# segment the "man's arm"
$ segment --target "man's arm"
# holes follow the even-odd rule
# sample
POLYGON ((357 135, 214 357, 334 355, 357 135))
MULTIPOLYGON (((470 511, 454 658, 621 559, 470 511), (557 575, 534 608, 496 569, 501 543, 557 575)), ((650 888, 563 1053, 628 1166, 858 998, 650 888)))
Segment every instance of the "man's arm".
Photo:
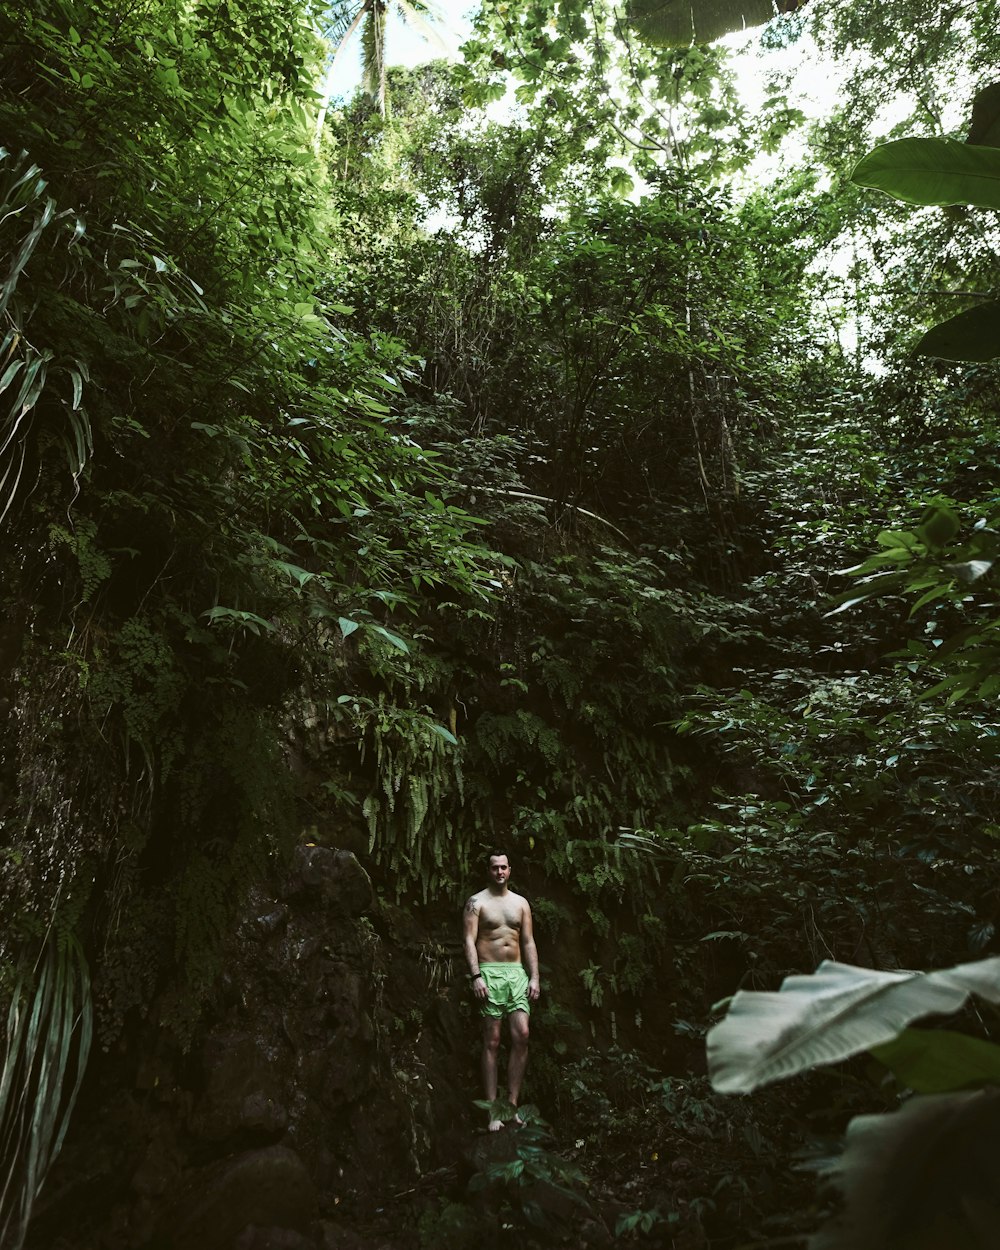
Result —
POLYGON ((488 990, 479 972, 479 959, 477 947, 479 920, 479 900, 474 894, 466 902, 463 913, 464 949, 475 997, 480 1000, 488 999, 488 990))
POLYGON ((524 900, 520 937, 522 959, 529 977, 528 998, 532 1002, 537 1001, 540 995, 540 984, 537 951, 533 935, 533 929, 530 905, 524 900))

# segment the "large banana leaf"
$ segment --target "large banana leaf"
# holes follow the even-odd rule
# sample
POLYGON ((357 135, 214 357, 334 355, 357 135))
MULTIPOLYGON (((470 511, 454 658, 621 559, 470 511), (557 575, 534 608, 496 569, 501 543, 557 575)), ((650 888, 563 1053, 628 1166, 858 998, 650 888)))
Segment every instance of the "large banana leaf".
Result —
POLYGON ((810 1250, 996 1250, 1000 1225, 1000 1090, 981 1091, 911 1098, 894 1114, 857 1117, 848 1128, 845 1152, 829 1172, 845 1198, 840 1215, 809 1241, 810 1250))
POLYGON ((778 993, 740 992, 735 995, 724 1020, 709 1032, 707 1043, 709 1073, 714 1087, 721 1092, 747 1092, 770 1082, 795 1075, 814 1066, 833 1063, 892 1040, 912 1021, 927 1014, 956 1012, 972 992, 1000 1004, 1000 956, 930 973, 885 972, 825 961, 812 976, 787 977, 778 993))
POLYGON ((943 1093, 986 1084, 1000 1086, 1000 1045, 944 1029, 906 1029, 892 1041, 872 1049, 873 1056, 890 1069, 900 1085, 919 1093, 943 1093))
POLYGON ((893 197, 913 204, 942 206, 960 204, 989 208, 1000 208, 1000 149, 989 146, 976 146, 949 139, 929 138, 905 138, 879 146, 861 160, 852 174, 852 180, 859 185, 879 190, 893 197))
POLYGON ((689 45, 693 43, 708 43, 729 33, 768 22, 776 13, 773 0, 631 0, 628 9, 629 19, 645 40, 656 45, 689 45))
POLYGON ((970 128, 967 140, 968 144, 1000 147, 1000 83, 993 83, 979 91, 974 98, 970 128))
POLYGON ((934 326, 924 334, 914 349, 919 354, 951 360, 974 362, 991 360, 1000 355, 1000 301, 988 301, 966 310, 934 326))

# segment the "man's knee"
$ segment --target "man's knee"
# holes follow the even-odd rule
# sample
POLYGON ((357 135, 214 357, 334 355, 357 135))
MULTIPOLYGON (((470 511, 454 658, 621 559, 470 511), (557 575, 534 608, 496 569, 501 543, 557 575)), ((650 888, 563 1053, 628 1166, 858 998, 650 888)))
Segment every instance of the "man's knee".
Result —
POLYGON ((483 1044, 484 1050, 492 1054, 498 1053, 500 1042, 500 1020, 494 1021, 491 1020, 484 1029, 483 1040, 483 1044))
POLYGON ((523 1013, 512 1014, 510 1022, 511 1044, 515 1047, 526 1047, 528 1043, 530 1030, 528 1016, 523 1013))

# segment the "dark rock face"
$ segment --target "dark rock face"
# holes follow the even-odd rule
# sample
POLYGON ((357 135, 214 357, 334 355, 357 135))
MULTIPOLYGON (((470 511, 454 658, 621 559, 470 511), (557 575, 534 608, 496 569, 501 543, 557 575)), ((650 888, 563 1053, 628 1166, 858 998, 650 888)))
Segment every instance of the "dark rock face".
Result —
MULTIPOLYGON (((200 1169, 189 1169, 170 1206, 162 1214, 152 1244, 173 1250, 227 1250, 245 1246, 259 1250, 262 1234, 279 1230, 293 1235, 292 1245, 308 1245, 303 1235, 315 1218, 317 1202, 315 1188, 301 1158, 292 1149, 278 1145, 225 1158, 200 1169)), ((289 1245, 270 1238, 268 1245, 289 1245)))
POLYGON ((152 1020, 143 1024, 114 1058, 106 1057, 74 1119, 71 1135, 34 1222, 31 1246, 76 1250, 316 1250, 331 1240, 318 1218, 319 1198, 372 1188, 373 1178, 390 1187, 412 1173, 411 1134, 401 1131, 410 1111, 380 1051, 376 1022, 384 956, 378 936, 364 917, 373 902, 372 884, 353 853, 303 845, 285 881, 253 890, 229 952, 216 1010, 185 1055, 152 1020))
POLYGON ((306 1238, 293 1229, 281 1227, 271 1227, 263 1228, 256 1225, 248 1225, 233 1243, 234 1250, 314 1250, 315 1242, 306 1238))
POLYGON ((319 898, 330 914, 340 917, 360 916, 369 910, 373 901, 372 882, 352 852, 316 846, 302 846, 297 848, 294 868, 288 886, 288 894, 293 895, 304 891, 319 898))

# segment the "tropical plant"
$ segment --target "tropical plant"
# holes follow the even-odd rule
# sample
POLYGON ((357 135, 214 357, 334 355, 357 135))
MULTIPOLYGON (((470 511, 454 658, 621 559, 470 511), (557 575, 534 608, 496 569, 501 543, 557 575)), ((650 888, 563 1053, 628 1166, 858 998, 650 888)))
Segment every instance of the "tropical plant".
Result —
POLYGON ((375 101, 379 112, 384 118, 387 106, 386 25, 395 17, 409 25, 426 39, 441 44, 441 38, 432 23, 443 21, 443 14, 435 0, 362 0, 361 4, 343 3, 327 11, 323 25, 323 36, 333 46, 325 67, 320 94, 320 108, 317 121, 317 139, 322 133, 328 109, 337 87, 336 78, 342 55, 359 31, 362 51, 362 87, 375 101))
MULTIPOLYGON (((933 1068, 922 1078, 912 1050, 877 1049, 901 1035, 915 1018, 957 1012, 972 993, 1000 1004, 1000 958, 991 958, 931 973, 883 971, 824 961, 813 975, 786 977, 777 993, 739 990, 727 1007, 725 1019, 711 1030, 706 1045, 712 1085, 722 1093, 746 1093, 775 1080, 786 1079, 817 1066, 838 1062, 867 1049, 890 1058, 897 1053, 903 1054, 911 1089, 921 1089, 940 1078, 933 1068)), ((929 1034, 925 1054, 929 1060, 946 1056, 951 1035, 929 1034)), ((1000 1048, 990 1066, 980 1073, 962 1072, 962 1081, 1000 1078, 1000 1048)), ((983 1048, 983 1056, 994 1052, 983 1048)))
POLYGON ((0 1242, 11 1250, 21 1250, 33 1209, 51 1166, 62 1145, 87 1065, 93 1030, 90 982, 86 960, 75 938, 49 930, 33 968, 23 968, 10 990, 0 1077, 0 1242))
MULTIPOLYGON (((952 499, 932 501, 919 526, 912 530, 888 531, 878 536, 882 550, 846 571, 861 581, 854 590, 841 595, 837 612, 862 601, 887 594, 901 594, 912 600, 911 616, 927 605, 948 606, 949 634, 945 637, 934 627, 934 645, 929 654, 916 642, 911 653, 941 678, 930 693, 947 691, 952 700, 972 693, 985 698, 1000 690, 1000 646, 997 642, 998 623, 988 600, 979 608, 974 590, 988 589, 999 548, 995 536, 999 518, 992 500, 966 507, 977 518, 971 532, 963 535, 963 520, 952 499)), ((1000 113, 996 88, 982 90, 975 100, 973 132, 967 144, 948 139, 905 138, 877 148, 859 163, 852 177, 859 185, 871 187, 911 204, 947 206, 959 204, 990 209, 1000 207, 1000 150, 994 145, 1000 113)), ((1000 357, 1000 305, 989 299, 926 330, 914 349, 919 353, 973 364, 1000 357)))
MULTIPOLYGON (((535 914, 573 953, 546 1067, 551 1098, 616 1152, 615 1181, 656 1174, 663 1197, 635 1192, 622 1234, 691 1231, 762 1208, 753 1188, 792 1129, 787 1107, 723 1111, 694 1077, 665 1078, 621 1054, 569 1064, 588 1039, 647 1046, 684 1074, 719 982, 764 985, 812 956, 910 963, 988 944, 992 931, 996 721, 989 706, 914 699, 929 681, 880 661, 910 630, 893 600, 823 621, 834 572, 885 531, 902 593, 916 577, 955 583, 916 609, 919 625, 955 623, 966 610, 961 575, 994 558, 990 523, 961 548, 958 504, 985 496, 992 460, 959 464, 959 415, 995 443, 989 380, 948 395, 932 364, 880 386, 815 340, 808 267, 859 203, 799 172, 743 198, 717 180, 796 122, 779 91, 754 118, 741 111, 720 49, 643 49, 622 15, 603 5, 487 5, 467 68, 386 74, 377 48, 390 0, 345 6, 339 36, 365 25, 373 69, 396 104, 385 119, 363 98, 329 116, 319 160, 310 146, 322 50, 312 8, 292 0, 59 3, 19 8, 16 38, 0 50, 1 192, 6 198, 0 413, 9 540, 2 548, 0 787, 4 972, 10 986, 43 917, 77 933, 93 962, 96 1027, 107 1044, 151 1008, 185 1045, 218 974, 227 933, 249 882, 278 865, 305 823, 350 842, 386 894, 427 915, 449 903, 480 847, 502 828, 541 902, 535 914), (500 97, 513 67, 525 123, 497 123, 475 105, 500 97), (904 485, 940 501, 904 542, 904 485), (928 408, 950 429, 948 445, 925 434, 928 408), (659 1133, 689 1170, 655 1157, 659 1133)), ((526 1230, 536 1183, 578 1185, 575 1166, 525 1129, 519 1156, 486 1186, 526 1230)), ((924 1040, 907 1031, 893 1063, 922 1069, 924 1040)), ((71 1062, 48 1106, 67 1105, 77 1076, 71 1062)), ((445 1207, 439 1225, 464 1240, 469 1224, 445 1207)))
MULTIPOLYGON (((579 1168, 548 1146, 551 1139, 548 1127, 535 1106, 525 1105, 519 1108, 507 1107, 502 1110, 502 1118, 510 1122, 516 1114, 523 1122, 514 1136, 512 1158, 497 1160, 473 1176, 469 1183, 469 1192, 484 1196, 499 1204, 505 1218, 524 1229, 543 1230, 551 1236, 565 1235, 566 1230, 551 1200, 553 1194, 563 1199, 563 1209, 572 1204, 587 1210, 587 1200, 581 1192, 586 1180, 579 1168), (540 1199, 548 1197, 547 1206, 540 1199)), ((491 1103, 476 1102, 482 1109, 491 1110, 491 1103)))
POLYGON ((57 246, 64 255, 67 267, 73 267, 73 246, 85 231, 83 221, 71 210, 57 211, 56 201, 46 191, 47 184, 40 168, 23 152, 17 157, 0 147, 0 246, 10 262, 0 289, 0 395, 9 391, 9 407, 0 420, 0 526, 18 496, 30 441, 28 432, 39 415, 40 400, 50 397, 49 380, 63 374, 67 382, 66 394, 50 406, 63 409, 63 429, 57 427, 56 438, 64 443, 70 472, 76 484, 93 448, 90 424, 82 405, 84 385, 89 380, 87 366, 83 360, 59 358, 55 348, 31 346, 31 306, 18 291, 18 285, 40 245, 57 246))
POLYGON ((93 968, 94 1027, 107 1045, 175 974, 185 989, 163 1007, 163 1020, 185 1042, 217 975, 232 916, 251 881, 289 850, 297 831, 292 779, 283 753, 291 696, 336 709, 353 670, 374 686, 409 645, 391 618, 427 594, 484 607, 492 592, 474 518, 436 493, 448 483, 393 410, 414 360, 396 339, 350 329, 350 309, 317 298, 329 236, 323 169, 310 150, 311 93, 320 53, 309 6, 280 0, 197 6, 162 0, 140 10, 108 0, 96 6, 63 0, 10 13, 16 29, 0 51, 0 117, 9 146, 0 157, 3 243, 0 474, 7 534, 2 549, 4 628, 0 778, 2 826, 0 972, 11 1009, 4 1086, 3 1217, 18 1237, 61 1136, 86 1059, 90 1012, 85 966, 66 953, 85 948, 93 968), (26 971, 42 925, 59 935, 59 959, 46 953, 35 981, 26 971))
MULTIPOLYGON (((973 117, 985 136, 974 144, 950 139, 906 138, 878 147, 857 165, 851 178, 859 185, 878 190, 907 203, 925 206, 967 205, 986 209, 1000 209, 1000 148, 988 141, 989 127, 1000 124, 1000 110, 995 89, 989 87, 978 95, 973 117)), ((945 359, 972 362, 990 360, 1000 355, 1000 318, 997 301, 984 300, 927 331, 916 346, 916 352, 945 359)))
POLYGON ((960 1245, 987 1248, 995 1238, 992 1186, 997 1164, 995 1118, 1000 1098, 1000 1046, 959 1033, 907 1028, 917 1017, 956 1012, 972 994, 1000 1004, 1000 959, 994 958, 930 973, 883 972, 825 961, 812 977, 791 976, 777 993, 739 991, 729 1005, 725 1019, 708 1034, 708 1073, 720 1092, 748 1092, 764 1084, 869 1051, 894 1074, 901 1090, 912 1091, 895 1113, 855 1118, 848 1128, 844 1154, 822 1168, 843 1193, 843 1211, 809 1241, 814 1250, 872 1250, 912 1244, 919 1231, 920 1244, 938 1250, 960 1245))
POLYGON ((626 7, 627 18, 634 24, 645 39, 654 44, 708 44, 727 34, 767 23, 777 12, 786 12, 800 6, 798 0, 776 5, 773 0, 693 0, 631 0, 626 7))

